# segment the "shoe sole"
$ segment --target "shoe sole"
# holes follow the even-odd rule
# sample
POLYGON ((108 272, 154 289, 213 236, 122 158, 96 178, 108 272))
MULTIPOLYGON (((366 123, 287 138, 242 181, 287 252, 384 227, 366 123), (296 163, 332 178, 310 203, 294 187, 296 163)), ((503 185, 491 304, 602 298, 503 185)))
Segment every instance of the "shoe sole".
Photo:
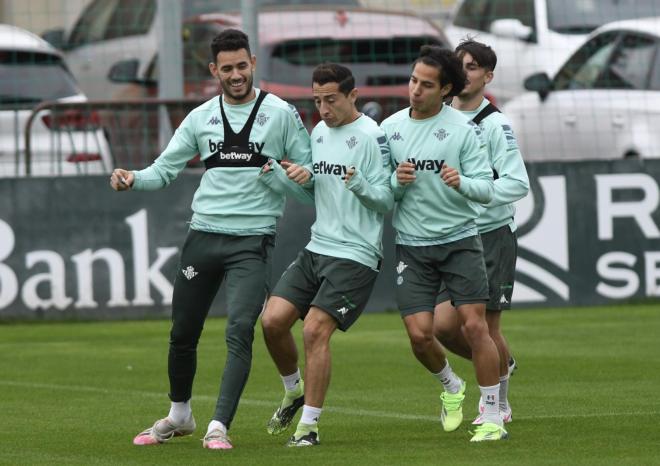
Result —
POLYGON ((277 410, 275 415, 269 420, 267 427, 267 433, 271 435, 279 435, 288 429, 292 424, 293 419, 298 411, 304 404, 304 396, 301 396, 293 401, 293 402, 290 406, 286 408, 287 413, 285 418, 283 419, 279 419, 275 416, 279 410, 277 410), (288 414, 289 411, 292 414, 288 414))

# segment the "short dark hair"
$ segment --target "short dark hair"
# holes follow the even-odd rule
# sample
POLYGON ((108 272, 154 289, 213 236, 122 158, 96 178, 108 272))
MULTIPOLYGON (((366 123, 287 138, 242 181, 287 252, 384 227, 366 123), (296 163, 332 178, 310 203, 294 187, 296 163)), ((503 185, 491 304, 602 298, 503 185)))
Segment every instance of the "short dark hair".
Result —
POLYGON ((467 78, 463 69, 461 61, 455 53, 449 50, 436 45, 425 45, 420 48, 420 52, 419 56, 413 64, 413 68, 420 62, 438 69, 440 77, 440 85, 443 87, 448 84, 453 85, 447 97, 452 97, 458 95, 464 89, 467 78))
POLYGON ((248 36, 242 31, 235 29, 226 29, 216 36, 214 38, 211 43, 211 48, 212 58, 215 63, 218 53, 225 51, 236 51, 241 49, 245 49, 250 57, 251 55, 248 36))
POLYGON ((329 83, 338 83, 339 91, 346 95, 348 95, 355 87, 355 79, 350 69, 342 65, 335 63, 322 63, 313 70, 312 82, 321 85, 329 83))
POLYGON ((469 53, 474 59, 480 67, 493 72, 497 63, 497 56, 491 47, 483 43, 474 40, 470 38, 466 38, 460 42, 455 51, 459 58, 463 59, 465 53, 469 53))

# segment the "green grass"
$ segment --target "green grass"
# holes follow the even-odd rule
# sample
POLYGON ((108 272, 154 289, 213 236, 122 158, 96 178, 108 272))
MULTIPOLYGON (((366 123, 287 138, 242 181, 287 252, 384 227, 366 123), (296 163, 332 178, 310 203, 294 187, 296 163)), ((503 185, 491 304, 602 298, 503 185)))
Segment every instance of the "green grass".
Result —
POLYGON ((284 448, 288 436, 270 437, 264 427, 282 394, 281 383, 257 330, 253 370, 230 433, 235 446, 233 451, 205 451, 200 441, 214 406, 225 356, 224 319, 209 319, 202 338, 192 404, 199 425, 197 434, 155 447, 134 447, 131 437, 168 411, 166 359, 169 322, 161 321, 25 324, 0 324, 0 464, 112 465, 219 464, 266 465, 425 464, 469 465, 474 464, 639 465, 660 463, 658 420, 660 413, 660 310, 653 305, 513 311, 504 315, 504 327, 520 367, 510 383, 514 422, 509 425, 510 441, 470 445, 468 430, 479 397, 471 365, 452 356, 452 366, 469 381, 465 423, 456 433, 444 434, 438 421, 440 385, 413 359, 400 318, 393 313, 364 315, 348 333, 333 336, 333 377, 320 425, 321 447, 309 449, 284 448))

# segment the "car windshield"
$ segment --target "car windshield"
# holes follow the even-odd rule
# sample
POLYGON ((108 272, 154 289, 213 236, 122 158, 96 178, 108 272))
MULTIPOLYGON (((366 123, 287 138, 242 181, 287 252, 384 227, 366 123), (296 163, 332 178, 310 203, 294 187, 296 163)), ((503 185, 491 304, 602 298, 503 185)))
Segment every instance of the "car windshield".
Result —
MULTIPOLYGON (((220 2, 216 0, 189 0, 183 3, 183 17, 185 18, 200 14, 212 12, 241 11, 241 0, 224 0, 220 2)), ((257 7, 278 6, 313 5, 352 6, 360 6, 358 0, 265 0, 256 0, 257 7)))
POLYGON ((572 34, 586 34, 606 23, 621 20, 656 16, 660 16, 660 2, 656 0, 547 0, 548 24, 549 28, 557 32, 572 34))
POLYGON ((33 52, 5 51, 0 51, 0 104, 11 104, 34 103, 46 100, 52 100, 79 94, 75 81, 64 65, 61 59, 54 55, 33 52))

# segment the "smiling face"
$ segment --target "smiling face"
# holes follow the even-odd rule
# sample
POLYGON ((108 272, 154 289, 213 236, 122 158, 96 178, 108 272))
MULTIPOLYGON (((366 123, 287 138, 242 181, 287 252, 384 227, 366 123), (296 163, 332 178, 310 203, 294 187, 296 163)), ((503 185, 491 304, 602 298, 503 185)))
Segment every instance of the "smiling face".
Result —
POLYGON ((241 49, 234 51, 222 51, 217 54, 215 63, 210 63, 209 68, 214 77, 218 79, 222 88, 225 101, 230 104, 239 104, 248 102, 254 98, 253 77, 254 71, 256 67, 256 57, 249 55, 246 49, 241 49))

